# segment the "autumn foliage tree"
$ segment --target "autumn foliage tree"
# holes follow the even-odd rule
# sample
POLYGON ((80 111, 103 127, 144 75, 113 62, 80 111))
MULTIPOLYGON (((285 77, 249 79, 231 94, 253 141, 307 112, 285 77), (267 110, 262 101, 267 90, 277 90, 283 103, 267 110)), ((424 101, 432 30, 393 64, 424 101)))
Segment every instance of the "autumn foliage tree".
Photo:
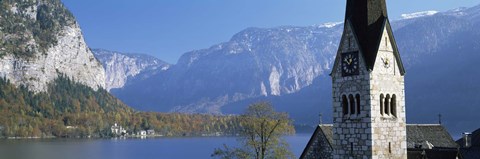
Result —
POLYGON ((127 129, 127 132, 131 134, 143 130, 154 129, 156 133, 166 136, 192 136, 209 135, 221 133, 227 135, 232 134, 236 134, 240 126, 240 121, 238 116, 220 116, 201 114, 162 113, 154 112, 144 112, 136 111, 126 105, 103 89, 95 90, 89 87, 76 82, 65 76, 61 76, 49 85, 48 92, 34 93, 30 91, 25 86, 16 86, 12 84, 5 78, 0 78, 0 138, 13 137, 61 137, 65 138, 90 137, 109 137, 113 136, 110 128, 115 122, 127 129))
POLYGON ((212 157, 225 158, 252 158, 256 159, 277 158, 293 158, 293 155, 288 148, 289 147, 283 137, 286 135, 294 134, 294 128, 291 121, 286 113, 276 112, 270 103, 266 102, 258 102, 250 105, 241 117, 241 128, 239 140, 243 147, 239 148, 230 148, 224 144, 224 149, 216 149, 212 155, 212 157))

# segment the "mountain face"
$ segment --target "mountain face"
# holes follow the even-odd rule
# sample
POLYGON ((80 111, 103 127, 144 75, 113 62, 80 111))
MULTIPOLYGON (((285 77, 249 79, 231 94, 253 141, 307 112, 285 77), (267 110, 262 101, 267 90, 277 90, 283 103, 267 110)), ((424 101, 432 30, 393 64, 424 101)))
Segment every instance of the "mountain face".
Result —
POLYGON ((102 63, 106 73, 106 78, 105 89, 109 91, 109 90, 118 88, 122 88, 130 82, 136 82, 150 77, 164 71, 168 70, 170 66, 169 64, 154 57, 142 54, 129 54, 117 52, 110 51, 101 49, 91 49, 97 59, 102 63))
MULTIPOLYGON (((297 122, 310 123, 318 121, 318 113, 322 113, 325 122, 331 122, 331 80, 328 75, 336 53, 343 25, 330 24, 321 26, 301 27, 249 28, 233 36, 229 42, 215 45, 210 48, 186 53, 168 70, 137 83, 112 91, 115 95, 134 107, 145 110, 214 113, 239 113, 246 106, 252 102, 264 100, 270 101, 281 111, 288 111, 297 122)), ((469 8, 460 8, 444 12, 431 11, 406 15, 406 18, 392 22, 394 33, 406 70, 406 88, 407 120, 411 123, 438 123, 438 113, 443 115, 444 123, 456 133, 474 128, 476 120, 475 113, 480 102, 478 85, 475 81, 480 77, 480 73, 477 67, 480 49, 480 34, 478 29, 480 25, 480 6, 469 8)))
POLYGON ((478 117, 477 113, 479 109, 480 99, 478 93, 480 89, 477 81, 480 77, 480 70, 476 69, 480 58, 480 30, 478 30, 480 23, 480 5, 472 8, 468 8, 458 9, 438 14, 428 18, 420 19, 409 26, 398 30, 396 35, 401 35, 405 37, 404 43, 400 51, 408 58, 416 60, 407 68, 406 83, 406 89, 407 119, 409 122, 438 123, 438 115, 441 114, 443 122, 454 136, 459 136, 461 132, 474 130, 478 128, 478 117), (417 44, 404 45, 410 43, 405 41, 417 41, 417 44), (421 49, 421 45, 429 46, 421 49), (407 32, 411 35, 407 39, 407 32))
POLYGON ((42 92, 47 91, 47 84, 51 82, 62 74, 79 82, 95 89, 105 86, 105 73, 101 64, 97 61, 84 41, 81 31, 73 16, 63 5, 59 0, 32 0, 28 1, 18 0, 12 1, 0 1, 0 60, 0 76, 5 77, 11 81, 15 85, 24 85, 34 92, 42 92))
POLYGON ((259 97, 280 96, 297 92, 313 83, 314 79, 320 75, 327 74, 337 48, 337 42, 340 37, 340 27, 312 26, 313 27, 282 27, 270 29, 250 28, 237 34, 228 42, 216 45, 207 49, 194 51, 185 54, 179 59, 178 63, 166 71, 140 83, 136 83, 121 89, 112 92, 128 103, 143 109, 152 108, 163 111, 200 112, 205 113, 221 113, 222 106, 234 102, 259 97), (131 96, 132 91, 137 95, 131 96))

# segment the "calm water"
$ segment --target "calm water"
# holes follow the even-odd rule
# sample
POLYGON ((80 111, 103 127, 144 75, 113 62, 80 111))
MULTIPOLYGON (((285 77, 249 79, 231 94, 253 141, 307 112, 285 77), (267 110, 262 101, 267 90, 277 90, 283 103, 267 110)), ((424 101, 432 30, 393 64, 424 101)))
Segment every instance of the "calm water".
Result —
MULTIPOLYGON (((234 146, 238 144, 235 137, 194 137, 192 138, 167 138, 133 139, 112 139, 90 140, 69 140, 63 139, 41 140, 0 140, 0 159, 138 159, 187 159, 191 158, 198 159, 205 159, 209 158, 214 149, 222 147, 224 143, 230 146, 234 146)), ((298 157, 300 155, 309 139, 311 134, 296 134, 298 135, 286 137, 294 154, 298 157)))

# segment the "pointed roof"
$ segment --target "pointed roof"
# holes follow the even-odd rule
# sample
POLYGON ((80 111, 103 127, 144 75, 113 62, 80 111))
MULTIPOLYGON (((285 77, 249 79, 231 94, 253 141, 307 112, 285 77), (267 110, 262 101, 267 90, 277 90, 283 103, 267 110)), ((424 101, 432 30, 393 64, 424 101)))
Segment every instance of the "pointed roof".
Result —
POLYGON ((365 60, 368 69, 373 70, 375 61, 377 56, 378 49, 380 44, 383 33, 385 26, 390 37, 391 43, 393 47, 395 56, 398 62, 398 63, 402 76, 405 72, 403 65, 400 58, 399 52, 394 39, 393 34, 388 18, 387 9, 385 0, 347 0, 347 5, 345 17, 345 24, 349 21, 352 27, 353 27, 353 31, 358 41, 365 60))
POLYGON ((314 132, 314 133, 310 139, 300 157, 300 159, 313 158, 332 158, 331 153, 333 150, 331 143, 333 143, 333 130, 332 132, 333 125, 329 124, 321 124, 319 125, 318 125, 314 132))
POLYGON ((436 148, 456 148, 459 146, 458 145, 453 139, 446 129, 442 125, 438 124, 408 124, 407 127, 407 147, 410 148, 415 148, 415 144, 416 145, 420 144, 426 141, 431 144, 436 148))
MULTIPOLYGON (((456 143, 443 125, 437 124, 407 124, 406 129, 407 144, 407 148, 411 149, 415 149, 415 145, 417 145, 426 142, 430 143, 434 148, 439 149, 445 149, 451 148, 455 149, 458 148, 458 144, 456 143)), ((317 126, 317 127, 304 152, 308 150, 310 146, 316 146, 311 144, 315 142, 315 140, 326 140, 330 146, 333 142, 333 125, 329 124, 325 124, 317 126), (318 138, 318 133, 322 134, 323 138, 318 138)))

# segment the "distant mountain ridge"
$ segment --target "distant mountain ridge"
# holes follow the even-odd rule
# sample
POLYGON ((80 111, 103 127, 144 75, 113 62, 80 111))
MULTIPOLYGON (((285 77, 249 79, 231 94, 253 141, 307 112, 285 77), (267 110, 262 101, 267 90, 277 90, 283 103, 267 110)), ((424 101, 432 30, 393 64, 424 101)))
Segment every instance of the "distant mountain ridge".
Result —
POLYGON ((152 56, 141 54, 127 53, 123 53, 101 49, 91 49, 96 58, 102 63, 106 73, 106 78, 105 89, 109 91, 109 90, 117 88, 121 88, 131 82, 148 78, 160 72, 168 70, 171 65, 152 56))
MULTIPOLYGON (((325 123, 331 119, 331 93, 330 68, 335 57, 343 26, 333 22, 331 25, 321 25, 306 27, 249 28, 234 35, 230 41, 215 45, 209 48, 185 53, 176 64, 166 71, 155 75, 141 82, 132 84, 122 88, 111 90, 115 95, 129 104, 142 110, 169 111, 199 113, 239 113, 250 101, 269 100, 282 111, 289 111, 296 122, 309 123, 319 120, 318 114, 322 112, 325 123)), ((457 131, 463 128, 473 126, 475 118, 473 114, 460 115, 455 113, 451 105, 464 110, 475 110, 475 103, 480 103, 475 92, 480 92, 480 88, 468 86, 476 84, 471 79, 480 78, 480 72, 476 71, 474 64, 480 48, 480 34, 478 30, 480 19, 480 6, 468 8, 460 8, 444 12, 419 14, 410 18, 391 22, 402 59, 407 69, 406 82, 407 118, 409 122, 433 121, 438 123, 437 114, 442 113, 445 119, 452 119, 447 123, 457 131), (451 92, 463 98, 447 98, 451 92), (470 81, 461 83, 451 81, 470 81), (454 125, 461 120, 462 124, 454 125)))
POLYGON ((127 102, 130 101, 128 92, 134 92, 143 97, 135 99, 135 102, 129 103, 139 108, 154 108, 154 105, 171 105, 167 107, 156 107, 155 110, 168 111, 215 113, 221 113, 221 106, 245 99, 268 96, 279 96, 296 92, 307 86, 311 85, 317 76, 327 73, 337 48, 340 31, 339 27, 312 26, 310 27, 282 27, 269 29, 249 28, 233 36, 229 42, 215 45, 207 49, 199 50, 184 54, 175 65, 165 72, 144 81, 112 92, 127 102), (324 55, 319 53, 323 51, 329 53, 324 55), (339 34, 328 35, 332 32, 336 32, 339 34))

